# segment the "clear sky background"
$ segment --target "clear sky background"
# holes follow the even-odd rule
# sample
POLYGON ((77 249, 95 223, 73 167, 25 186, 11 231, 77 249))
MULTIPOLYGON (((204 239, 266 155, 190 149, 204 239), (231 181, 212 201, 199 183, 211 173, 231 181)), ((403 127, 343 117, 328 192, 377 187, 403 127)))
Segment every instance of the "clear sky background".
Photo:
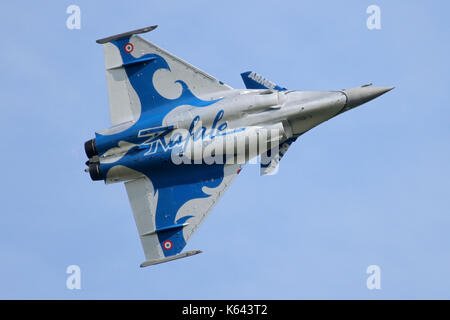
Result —
POLYGON ((0 53, 1 135, 4 139, 1 149, 0 298, 57 298, 207 299, 250 298, 289 299, 330 298, 335 299, 450 298, 450 120, 449 89, 450 26, 448 1, 329 1, 128 1, 18 1, 2 3, 0 13, 2 44, 0 53), (107 185, 92 182, 85 172, 83 143, 92 137, 95 131, 110 126, 102 47, 95 43, 95 39, 158 23, 159 28, 144 37, 234 87, 243 88, 240 73, 251 69, 290 89, 321 90, 349 88, 372 82, 376 85, 396 86, 395 90, 363 106, 331 120, 303 135, 283 158, 278 175, 259 177, 259 167, 248 164, 190 241, 185 250, 202 249, 204 254, 142 269, 144 256, 123 184, 107 185), (381 7, 381 30, 366 29, 366 8, 373 3, 381 7), (81 267, 81 290, 66 289, 66 267, 75 264, 81 267), (366 289, 366 267, 377 264, 381 269, 381 290, 366 289), (66 8, 73 3, 81 7, 81 30, 68 30, 66 8))

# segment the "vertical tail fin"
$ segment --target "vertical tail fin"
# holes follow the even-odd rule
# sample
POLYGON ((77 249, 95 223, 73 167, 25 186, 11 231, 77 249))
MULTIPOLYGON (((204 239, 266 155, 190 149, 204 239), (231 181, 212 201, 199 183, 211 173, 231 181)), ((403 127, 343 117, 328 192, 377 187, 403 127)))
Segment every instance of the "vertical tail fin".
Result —
POLYGON ((263 77, 252 71, 246 71, 248 72, 241 73, 241 76, 247 89, 271 89, 281 91, 283 91, 288 90, 268 80, 263 77))

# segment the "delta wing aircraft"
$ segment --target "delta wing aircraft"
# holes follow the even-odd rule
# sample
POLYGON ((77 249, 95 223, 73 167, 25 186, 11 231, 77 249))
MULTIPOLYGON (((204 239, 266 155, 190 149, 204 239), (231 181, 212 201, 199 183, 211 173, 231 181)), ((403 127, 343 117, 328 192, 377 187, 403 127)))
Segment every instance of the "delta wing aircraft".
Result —
POLYGON ((102 180, 108 183, 124 182, 146 259, 140 267, 157 264, 197 254, 199 250, 182 252, 192 235, 239 173, 244 163, 260 157, 261 175, 273 173, 290 146, 300 136, 317 125, 390 91, 393 87, 373 87, 369 84, 345 90, 323 91, 307 91, 287 90, 253 72, 241 73, 246 89, 234 89, 161 48, 145 40, 138 35, 153 30, 158 26, 152 26, 97 40, 104 49, 111 127, 95 132, 95 138, 85 142, 85 151, 88 158, 86 170, 93 180, 102 180))

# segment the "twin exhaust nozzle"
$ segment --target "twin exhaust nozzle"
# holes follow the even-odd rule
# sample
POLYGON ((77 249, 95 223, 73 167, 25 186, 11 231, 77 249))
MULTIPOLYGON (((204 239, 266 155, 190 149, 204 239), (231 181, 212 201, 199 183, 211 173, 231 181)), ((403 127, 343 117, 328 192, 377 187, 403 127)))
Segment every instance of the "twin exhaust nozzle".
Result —
POLYGON ((90 159, 95 156, 98 155, 98 151, 96 150, 95 139, 96 138, 89 140, 85 142, 84 146, 86 155, 90 159))
POLYGON ((100 171, 100 166, 98 156, 98 152, 96 148, 95 142, 95 138, 90 140, 86 141, 84 145, 85 151, 86 154, 89 160, 85 163, 89 167, 84 171, 89 172, 89 173, 92 180, 95 181, 103 180, 103 178, 100 171))

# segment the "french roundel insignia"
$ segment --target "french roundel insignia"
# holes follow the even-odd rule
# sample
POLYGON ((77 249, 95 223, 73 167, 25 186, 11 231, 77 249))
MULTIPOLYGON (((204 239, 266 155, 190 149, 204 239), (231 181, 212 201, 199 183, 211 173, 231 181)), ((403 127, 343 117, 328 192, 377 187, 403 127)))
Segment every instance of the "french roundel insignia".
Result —
POLYGON ((124 49, 127 53, 131 53, 132 52, 134 48, 133 44, 129 43, 127 43, 126 45, 125 43, 124 49))
POLYGON ((164 240, 163 247, 166 250, 168 250, 172 249, 173 245, 172 241, 168 240, 166 240, 165 242, 164 240))

